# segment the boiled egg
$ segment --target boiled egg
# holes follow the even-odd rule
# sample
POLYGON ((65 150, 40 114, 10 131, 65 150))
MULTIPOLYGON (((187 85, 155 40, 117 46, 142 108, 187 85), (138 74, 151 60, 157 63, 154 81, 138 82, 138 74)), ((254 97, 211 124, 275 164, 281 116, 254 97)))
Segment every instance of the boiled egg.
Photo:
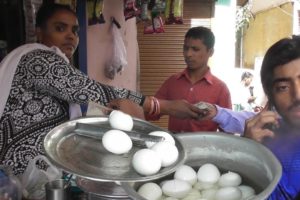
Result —
POLYGON ((178 150, 176 146, 168 142, 164 141, 154 144, 151 148, 151 150, 156 151, 159 156, 159 157, 161 160, 162 167, 167 167, 175 163, 178 158, 179 154, 178 150))
POLYGON ((148 183, 143 184, 138 190, 137 192, 143 197, 148 200, 160 200, 162 196, 162 190, 158 184, 152 182, 148 182, 148 183))
POLYGON ((184 181, 173 179, 175 180, 170 180, 165 182, 162 186, 162 190, 165 195, 176 198, 182 198, 186 197, 191 190, 192 188, 190 184, 184 181))
POLYGON ((202 198, 209 200, 215 200, 215 196, 217 191, 219 190, 215 188, 211 188, 206 190, 201 191, 202 198))
POLYGON ((112 128, 121 130, 126 131, 131 131, 133 127, 133 119, 130 115, 118 110, 113 110, 110 114, 108 119, 109 123, 112 128))
POLYGON ((105 149, 110 152, 116 154, 122 154, 126 153, 130 151, 132 147, 132 141, 130 137, 124 132, 120 130, 110 130, 106 132, 105 132, 102 138, 102 144, 105 149))
POLYGON ((215 200, 241 200, 242 196, 242 194, 241 190, 236 187, 224 187, 220 188, 216 193, 215 196, 215 200))
POLYGON ((197 178, 199 182, 207 184, 213 184, 217 182, 219 180, 220 176, 220 172, 218 168, 213 164, 209 163, 206 163, 199 168, 197 172, 197 178))
MULTIPOLYGON (((153 131, 148 134, 150 135, 159 136, 164 138, 164 141, 170 142, 171 144, 175 145, 175 141, 173 137, 170 133, 163 131, 153 131)), ((155 142, 147 141, 145 142, 147 147, 150 148, 155 144, 155 142)))
POLYGON ((201 198, 201 194, 200 191, 197 190, 192 188, 188 194, 186 194, 188 195, 181 200, 196 200, 201 198))
POLYGON ((202 191, 200 190, 205 190, 215 188, 219 188, 217 184, 215 182, 214 184, 210 183, 208 183, 198 182, 200 181, 196 182, 193 186, 194 188, 199 190, 202 191))
POLYGON ((163 197, 162 200, 180 200, 178 198, 170 197, 163 197))
POLYGON ((174 177, 176 179, 188 182, 189 184, 194 185, 197 181, 197 174, 195 170, 191 167, 187 165, 182 165, 178 167, 175 172, 174 177))
POLYGON ((245 200, 250 198, 251 197, 255 196, 255 190, 251 187, 247 185, 240 185, 237 187, 241 190, 242 194, 242 199, 245 200))
POLYGON ((233 186, 233 187, 237 186, 241 184, 242 180, 241 176, 237 173, 229 171, 230 172, 225 173, 221 175, 219 180, 218 183, 220 187, 226 187, 233 186))
POLYGON ((133 156, 132 161, 133 168, 134 168, 136 172, 142 175, 146 175, 147 176, 155 174, 160 170, 161 166, 161 159, 157 152, 147 148, 143 149, 141 149, 136 152, 133 156))

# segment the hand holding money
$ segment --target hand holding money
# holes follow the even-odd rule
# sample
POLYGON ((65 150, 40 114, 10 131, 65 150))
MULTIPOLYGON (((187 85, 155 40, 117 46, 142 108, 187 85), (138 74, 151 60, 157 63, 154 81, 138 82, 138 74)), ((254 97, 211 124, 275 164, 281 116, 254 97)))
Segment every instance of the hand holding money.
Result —
POLYGON ((205 102, 199 101, 201 102, 199 102, 195 104, 194 105, 202 111, 199 115, 198 119, 201 120, 211 120, 217 113, 217 108, 212 104, 205 102))

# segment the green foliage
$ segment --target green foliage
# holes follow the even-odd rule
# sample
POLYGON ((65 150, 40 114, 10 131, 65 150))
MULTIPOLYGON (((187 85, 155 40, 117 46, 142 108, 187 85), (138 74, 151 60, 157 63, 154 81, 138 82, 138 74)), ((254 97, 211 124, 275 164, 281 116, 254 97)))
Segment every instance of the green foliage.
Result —
POLYGON ((248 1, 244 6, 237 9, 236 14, 236 32, 240 32, 243 28, 247 27, 249 23, 251 18, 253 18, 253 14, 251 13, 251 9, 252 5, 251 1, 248 1))

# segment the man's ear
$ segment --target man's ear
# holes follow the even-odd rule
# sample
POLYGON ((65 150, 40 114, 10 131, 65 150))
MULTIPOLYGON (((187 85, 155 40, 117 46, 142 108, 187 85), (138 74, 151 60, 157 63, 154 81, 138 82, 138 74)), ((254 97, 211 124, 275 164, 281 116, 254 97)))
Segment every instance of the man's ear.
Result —
POLYGON ((43 41, 42 40, 42 33, 41 28, 37 27, 36 30, 36 34, 37 42, 43 41))
POLYGON ((210 48, 212 49, 209 49, 210 58, 214 53, 214 48, 210 48))

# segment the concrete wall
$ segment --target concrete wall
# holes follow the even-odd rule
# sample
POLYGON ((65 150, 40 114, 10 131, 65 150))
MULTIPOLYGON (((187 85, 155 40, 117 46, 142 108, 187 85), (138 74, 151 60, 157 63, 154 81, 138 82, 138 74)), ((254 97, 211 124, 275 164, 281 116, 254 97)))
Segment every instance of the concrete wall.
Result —
POLYGON ((125 88, 133 90, 137 90, 137 35, 136 22, 135 18, 130 19, 126 21, 125 20, 123 12, 123 1, 117 0, 104 0, 103 13, 106 22, 103 24, 92 25, 87 27, 87 58, 88 62, 87 66, 87 72, 90 77, 96 80, 107 84, 125 88), (113 80, 111 80, 104 75, 104 68, 106 64, 109 60, 112 53, 112 44, 113 40, 110 29, 111 27, 111 17, 113 17, 119 22, 122 27, 120 31, 122 33, 127 52, 127 60, 128 64, 121 73, 117 74, 113 80))
POLYGON ((243 47, 243 67, 247 68, 251 68, 253 69, 256 57, 262 57, 265 53, 268 48, 274 43, 280 39, 292 35, 293 29, 293 7, 292 3, 287 3, 278 7, 272 8, 256 14, 254 19, 250 23, 249 27, 246 31, 244 36, 243 47))

